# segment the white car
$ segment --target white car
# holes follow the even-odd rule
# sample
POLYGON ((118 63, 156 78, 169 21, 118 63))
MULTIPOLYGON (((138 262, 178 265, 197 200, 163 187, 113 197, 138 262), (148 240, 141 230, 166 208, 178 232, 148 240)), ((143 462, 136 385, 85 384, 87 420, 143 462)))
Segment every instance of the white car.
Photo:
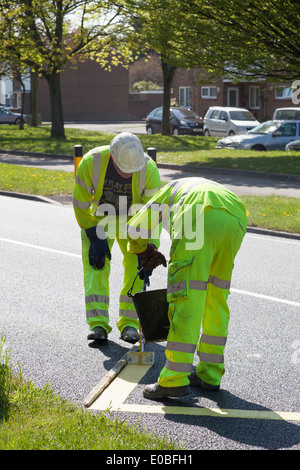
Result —
POLYGON ((216 137, 231 135, 242 134, 252 129, 261 123, 246 109, 242 108, 213 106, 209 108, 204 118, 203 127, 204 136, 218 136, 216 137))
POLYGON ((262 151, 267 150, 285 150, 287 144, 300 138, 300 121, 268 121, 261 124, 247 133, 236 136, 229 136, 218 141, 215 147, 221 149, 227 148, 228 149, 239 149, 258 150, 262 151))
POLYGON ((300 120, 300 108, 298 107, 289 107, 285 108, 279 108, 275 109, 273 116, 273 120, 300 120))

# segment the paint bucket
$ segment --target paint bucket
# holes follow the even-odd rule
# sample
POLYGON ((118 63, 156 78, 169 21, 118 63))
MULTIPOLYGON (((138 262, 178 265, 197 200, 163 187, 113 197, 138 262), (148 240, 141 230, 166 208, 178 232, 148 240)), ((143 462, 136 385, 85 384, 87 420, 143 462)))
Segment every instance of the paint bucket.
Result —
POLYGON ((132 286, 128 292, 128 296, 132 297, 144 336, 145 342, 157 342, 166 341, 170 326, 168 315, 167 289, 162 289, 149 291, 145 291, 134 294, 131 294, 135 279, 132 286))

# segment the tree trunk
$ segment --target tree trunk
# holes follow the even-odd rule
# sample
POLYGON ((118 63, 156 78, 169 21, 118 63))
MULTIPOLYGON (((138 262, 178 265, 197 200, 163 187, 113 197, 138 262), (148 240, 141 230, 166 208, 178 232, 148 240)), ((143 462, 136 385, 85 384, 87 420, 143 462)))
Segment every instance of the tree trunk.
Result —
POLYGON ((52 123, 51 132, 51 137, 58 139, 65 139, 64 125, 63 110, 61 93, 60 80, 60 74, 53 72, 54 73, 44 76, 47 80, 49 87, 50 98, 51 118, 52 123))
POLYGON ((20 76, 19 81, 22 89, 21 100, 21 115, 20 119, 19 128, 20 130, 24 130, 24 119, 23 117, 24 113, 25 95, 25 86, 23 80, 22 82, 22 77, 20 73, 20 76))
POLYGON ((38 76, 37 72, 32 72, 31 74, 32 94, 32 114, 31 127, 38 127, 38 120, 37 105, 37 101, 38 81, 38 76))
POLYGON ((170 135, 171 131, 170 124, 170 115, 171 93, 171 89, 172 81, 177 67, 171 65, 164 62, 163 57, 161 60, 162 65, 163 79, 164 88, 163 99, 163 110, 162 131, 162 135, 170 135))

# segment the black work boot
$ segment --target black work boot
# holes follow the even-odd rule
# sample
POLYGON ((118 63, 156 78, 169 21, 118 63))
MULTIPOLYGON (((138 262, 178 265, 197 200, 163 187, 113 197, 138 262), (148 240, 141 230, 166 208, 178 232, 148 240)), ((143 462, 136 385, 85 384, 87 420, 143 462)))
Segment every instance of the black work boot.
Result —
POLYGON ((195 386, 197 386, 206 391, 217 391, 221 388, 220 387, 219 385, 213 385, 205 382, 197 376, 196 372, 194 370, 188 377, 188 378, 190 381, 190 385, 195 386))
POLYGON ((139 339, 139 332, 133 327, 132 327, 129 326, 124 328, 121 334, 121 339, 127 342, 132 343, 136 343, 139 339))
POLYGON ((159 383, 153 383, 155 384, 146 385, 143 391, 143 394, 145 398, 156 400, 164 398, 173 397, 179 397, 190 394, 190 388, 188 385, 184 386, 174 387, 163 387, 158 384, 159 383))
POLYGON ((88 340, 100 341, 104 341, 107 340, 107 334, 104 328, 99 326, 94 328, 90 331, 90 332, 87 337, 88 340))

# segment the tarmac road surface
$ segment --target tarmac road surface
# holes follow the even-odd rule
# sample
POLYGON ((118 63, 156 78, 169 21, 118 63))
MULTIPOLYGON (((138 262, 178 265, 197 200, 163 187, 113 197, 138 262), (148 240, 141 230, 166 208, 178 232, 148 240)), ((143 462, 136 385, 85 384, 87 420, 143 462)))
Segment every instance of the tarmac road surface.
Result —
MULTIPOLYGON (((300 364, 300 334, 299 330, 300 298, 299 283, 300 241, 283 239, 278 237, 247 234, 236 260, 229 303, 231 311, 231 320, 225 358, 226 370, 220 391, 212 394, 201 392, 193 386, 191 396, 155 402, 143 398, 142 391, 145 384, 155 382, 164 362, 164 343, 148 343, 144 349, 155 353, 155 362, 140 380, 124 382, 132 387, 126 394, 119 377, 112 382, 117 388, 117 404, 109 386, 112 402, 110 414, 135 425, 140 425, 160 436, 164 436, 181 443, 188 450, 300 450, 299 368, 300 364)), ((81 405, 90 392, 131 348, 129 344, 122 341, 116 327, 120 281, 123 275, 119 247, 115 244, 112 253, 112 266, 110 284, 110 314, 112 331, 106 344, 88 343, 86 338, 88 330, 85 320, 81 257, 80 234, 71 206, 30 201, 16 198, 0 196, 0 273, 1 291, 0 318, 1 332, 5 333, 12 364, 20 364, 24 376, 42 388, 49 382, 56 393, 81 405)), ((166 286, 166 269, 159 266, 151 278, 151 290, 166 286)), ((165 233, 161 241, 161 249, 167 258, 170 244, 165 233)))

